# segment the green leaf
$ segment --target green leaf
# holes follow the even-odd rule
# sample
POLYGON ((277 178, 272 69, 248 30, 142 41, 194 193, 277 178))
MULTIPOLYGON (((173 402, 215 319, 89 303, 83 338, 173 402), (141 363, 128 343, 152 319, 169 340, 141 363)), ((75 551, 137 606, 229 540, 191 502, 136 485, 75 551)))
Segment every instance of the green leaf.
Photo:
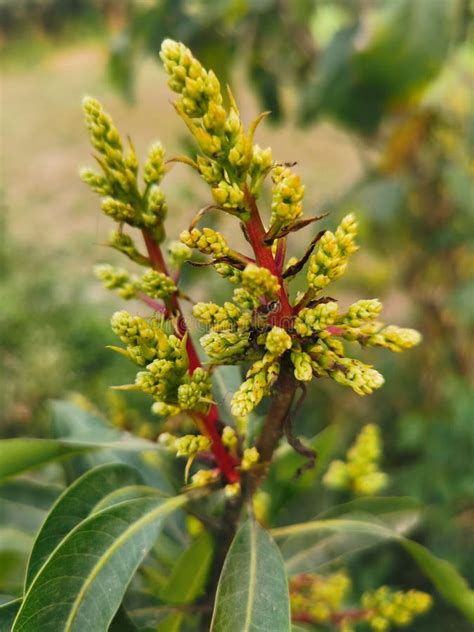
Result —
POLYGON ((167 616, 164 620, 160 622, 159 627, 160 632, 179 632, 183 621, 184 617, 183 613, 176 612, 167 616))
MULTIPOLYGON (((271 530, 272 535, 277 538, 296 536, 306 538, 310 536, 306 541, 306 546, 311 547, 311 537, 322 531, 327 531, 346 534, 357 534, 369 536, 377 541, 395 540, 411 555, 420 568, 433 583, 443 597, 462 612, 469 621, 474 621, 474 593, 452 564, 435 556, 427 549, 421 545, 403 536, 398 532, 379 522, 349 518, 317 520, 271 530)), ((298 541, 292 541, 298 553, 290 555, 286 562, 288 572, 292 574, 308 571, 308 549, 304 546, 298 546, 298 541)))
POLYGON ((295 451, 287 442, 282 442, 275 454, 265 486, 271 497, 271 516, 274 521, 281 520, 285 522, 290 522, 298 506, 301 494, 311 492, 315 489, 316 481, 325 469, 336 448, 339 438, 339 430, 336 424, 332 424, 310 439, 301 439, 303 443, 316 452, 316 461, 314 467, 303 472, 297 479, 295 475, 300 467, 304 466, 306 459, 295 451))
POLYGON ((123 605, 118 609, 118 610, 109 627, 108 632, 138 632, 138 629, 128 615, 123 605))
POLYGON ((97 632, 105 632, 120 604, 128 584, 139 565, 156 539, 163 519, 172 512, 185 504, 187 497, 183 495, 164 501, 148 497, 126 501, 92 515, 78 525, 58 546, 36 576, 27 593, 13 625, 12 632, 81 632, 85 629, 97 632))
POLYGON ((20 438, 16 439, 8 439, 0 440, 0 480, 23 473, 24 472, 52 461, 62 459, 94 449, 97 446, 91 445, 81 445, 49 439, 41 439, 20 438))
POLYGON ((7 527, 13 527, 28 534, 35 534, 44 520, 46 513, 59 495, 61 488, 54 485, 48 485, 25 479, 15 479, 0 485, 0 529, 7 527))
POLYGON ((12 624, 19 609, 23 599, 17 599, 0 605, 0 632, 10 632, 12 624))
POLYGON ((70 531, 89 516, 96 505, 109 494, 124 486, 138 485, 144 481, 137 471, 124 464, 109 464, 92 469, 67 488, 57 501, 52 509, 38 534, 32 550, 28 567, 25 584, 25 590, 29 588, 35 576, 46 560, 56 547, 70 531))
POLYGON ((178 560, 169 578, 160 595, 162 600, 167 603, 174 604, 188 604, 193 603, 195 599, 201 595, 205 587, 212 560, 213 552, 213 542, 211 536, 206 532, 204 532, 194 540, 189 548, 185 550, 178 560))
POLYGON ((67 471, 69 478, 73 480, 92 467, 104 463, 121 461, 139 470, 147 484, 160 489, 173 496, 175 492, 175 487, 170 481, 174 460, 170 453, 165 449, 153 442, 141 439, 132 438, 127 434, 110 427, 104 418, 85 410, 70 402, 66 401, 55 400, 50 402, 51 420, 51 429, 53 436, 57 439, 81 445, 91 444, 101 449, 97 451, 83 455, 73 463, 68 463, 67 471))
POLYGON ((256 632, 260 630, 268 630, 274 632, 290 632, 290 609, 287 577, 284 568, 283 560, 277 546, 267 532, 256 521, 251 519, 244 523, 237 533, 228 553, 219 582, 211 628, 211 632, 256 632))
POLYGON ((364 35, 364 43, 360 41, 361 25, 353 25, 339 30, 319 57, 317 70, 301 96, 301 118, 305 123, 324 113, 361 132, 374 133, 386 114, 397 106, 419 96, 440 70, 452 43, 457 28, 462 20, 462 3, 457 0, 392 0, 381 4, 379 9, 373 13, 371 26, 364 35))
POLYGON ((470 622, 474 622, 474 592, 469 587, 465 579, 459 574, 454 566, 447 561, 435 556, 426 548, 418 543, 408 539, 403 539, 401 543, 414 559, 425 574, 433 583, 436 587, 439 593, 443 595, 445 599, 462 611, 470 622))

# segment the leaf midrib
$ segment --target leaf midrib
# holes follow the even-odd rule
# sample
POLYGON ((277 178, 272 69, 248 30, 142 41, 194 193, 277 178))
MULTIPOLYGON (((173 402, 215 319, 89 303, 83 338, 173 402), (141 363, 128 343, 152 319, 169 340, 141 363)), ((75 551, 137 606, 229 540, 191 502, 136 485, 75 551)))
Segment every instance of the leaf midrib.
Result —
MULTIPOLYGON (((134 535, 138 530, 154 520, 165 509, 169 509, 171 504, 174 510, 186 502, 187 498, 184 494, 173 499, 169 499, 131 525, 116 539, 114 543, 99 560, 97 564, 92 568, 90 574, 86 577, 85 582, 78 595, 72 605, 73 607, 65 625, 64 632, 70 632, 76 615, 88 589, 106 563, 120 547, 128 537, 134 535)), ((36 575, 28 591, 23 600, 23 606, 27 601, 27 599, 41 575, 41 571, 45 568, 54 552, 59 549, 65 540, 62 540, 48 558, 36 575)), ((82 521, 65 537, 68 539, 78 530, 84 525, 82 521)), ((21 614, 22 607, 18 612, 12 627, 13 632, 17 622, 21 614)), ((103 512, 99 512, 90 517, 95 518, 103 512)), ((105 512, 112 508, 109 507, 103 510, 105 512)))
POLYGON ((255 590, 256 578, 256 536, 257 534, 255 524, 252 520, 250 523, 250 550, 249 573, 249 586, 247 595, 246 614, 245 623, 243 632, 249 632, 252 617, 254 600, 253 598, 253 594, 255 590))
POLYGON ((76 616, 87 591, 100 572, 113 555, 128 538, 132 536, 142 528, 154 520, 162 512, 164 507, 168 508, 169 504, 179 506, 183 501, 183 496, 174 499, 174 503, 170 501, 164 503, 160 505, 154 510, 144 516, 129 527, 116 539, 114 543, 99 560, 97 564, 92 568, 90 573, 83 585, 72 605, 71 612, 66 622, 64 632, 70 632, 76 616), (177 502, 179 498, 181 502, 177 502))

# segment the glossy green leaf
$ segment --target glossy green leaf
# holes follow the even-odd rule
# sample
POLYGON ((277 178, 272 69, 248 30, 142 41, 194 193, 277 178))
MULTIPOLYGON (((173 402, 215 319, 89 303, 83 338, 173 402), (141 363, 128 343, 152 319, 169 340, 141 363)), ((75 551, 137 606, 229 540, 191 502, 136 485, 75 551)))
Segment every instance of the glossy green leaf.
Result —
POLYGON ((436 587, 439 593, 448 601, 462 611, 470 622, 474 623, 474 591, 470 589, 465 579, 461 576, 453 565, 447 561, 437 557, 431 553, 428 549, 418 543, 408 539, 403 539, 401 542, 402 546, 408 551, 425 574, 433 583, 436 587))
POLYGON ((28 479, 16 479, 0 484, 0 528, 11 527, 16 528, 27 534, 35 534, 44 520, 46 514, 58 496, 61 490, 58 486, 39 483, 28 479))
POLYGON ((288 584, 282 557, 276 545, 268 533, 254 520, 249 520, 239 529, 228 553, 219 582, 211 628, 211 632, 254 632, 265 630, 276 632, 289 632, 291 628, 288 584))
POLYGON ((12 632, 82 632, 86 630, 105 632, 120 604, 126 589, 137 568, 156 539, 163 519, 186 502, 186 496, 182 495, 165 501, 148 497, 123 502, 92 515, 74 528, 54 551, 36 576, 28 591, 12 628, 12 632))
POLYGON ((310 571, 311 563, 308 567, 308 559, 311 559, 310 551, 312 544, 311 537, 325 531, 353 535, 368 536, 378 542, 393 540, 399 543, 413 558, 420 568, 434 584, 443 597, 462 612, 470 621, 474 621, 474 593, 452 564, 435 556, 427 549, 421 545, 405 537, 398 532, 380 522, 350 518, 334 518, 336 519, 317 520, 275 529, 270 532, 276 538, 290 537, 301 538, 303 540, 293 540, 294 547, 289 547, 290 554, 286 559, 287 570, 291 574, 310 571))
POLYGON ((213 551, 213 542, 211 536, 206 532, 204 532, 194 540, 189 548, 185 550, 178 560, 171 574, 167 583, 161 593, 161 598, 165 603, 176 604, 188 604, 193 603, 195 599, 201 595, 204 589, 212 561, 213 551))
POLYGON ((50 402, 51 422, 51 430, 54 437, 62 441, 72 442, 76 444, 91 444, 102 449, 84 454, 72 462, 68 462, 66 469, 68 477, 73 480, 89 469, 100 464, 121 461, 139 470, 144 479, 145 483, 158 488, 166 492, 170 495, 175 495, 177 487, 171 482, 171 474, 174 464, 174 460, 169 452, 154 442, 135 438, 110 426, 105 419, 82 408, 68 401, 57 400, 50 402))
POLYGON ((17 475, 34 468, 44 465, 49 462, 73 456, 95 449, 96 446, 90 445, 82 445, 64 442, 51 439, 41 439, 20 438, 16 439, 8 439, 0 440, 0 480, 17 475))
POLYGON ((26 577, 25 588, 28 589, 38 571, 52 552, 68 533, 88 516, 94 508, 104 497, 122 487, 132 485, 138 485, 144 481, 137 471, 123 464, 109 464, 92 469, 67 488, 57 501, 48 516, 36 538, 31 554, 26 577))
POLYGON ((23 600, 17 599, 0 605, 0 632, 10 632, 12 624, 19 609, 23 600))

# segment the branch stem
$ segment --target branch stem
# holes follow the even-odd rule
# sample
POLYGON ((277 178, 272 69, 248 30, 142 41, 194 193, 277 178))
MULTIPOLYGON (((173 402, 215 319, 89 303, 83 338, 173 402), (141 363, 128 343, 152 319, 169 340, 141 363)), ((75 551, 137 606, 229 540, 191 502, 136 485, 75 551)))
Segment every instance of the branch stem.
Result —
POLYGON ((273 275, 279 279, 280 284, 280 288, 278 296, 280 303, 280 309, 272 316, 272 324, 279 325, 291 318, 293 311, 289 301, 284 282, 281 276, 281 272, 272 252, 271 246, 267 246, 264 242, 266 232, 256 202, 255 198, 251 193, 247 185, 244 185, 243 189, 246 205, 251 217, 245 223, 245 227, 258 264, 259 266, 267 268, 273 275))
MULTIPOLYGON (((207 414, 192 415, 199 428, 211 441, 211 448, 218 466, 226 480, 230 483, 238 482, 240 476, 239 470, 235 468, 238 463, 229 453, 224 445, 218 428, 219 414, 217 406, 212 404, 207 414)), ((168 271, 161 248, 148 231, 143 230, 143 236, 153 268, 168 275, 168 271)), ((184 337, 188 332, 183 312, 176 294, 165 301, 166 308, 165 315, 170 318, 173 314, 177 316, 177 326, 180 336, 184 337)), ((186 340, 186 348, 189 360, 189 371, 191 375, 195 369, 201 366, 200 360, 191 338, 188 333, 186 340)))

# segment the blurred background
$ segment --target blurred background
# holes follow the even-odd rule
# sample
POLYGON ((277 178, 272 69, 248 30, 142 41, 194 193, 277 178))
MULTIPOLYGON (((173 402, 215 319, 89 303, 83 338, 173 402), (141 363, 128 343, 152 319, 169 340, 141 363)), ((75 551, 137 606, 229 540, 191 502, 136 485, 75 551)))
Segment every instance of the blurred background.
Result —
MULTIPOLYGON (((2 178, 0 199, 0 436, 45 433, 45 400, 70 395, 87 397, 103 414, 112 415, 123 405, 106 388, 130 380, 130 367, 104 347, 114 342, 108 316, 123 303, 106 293, 92 275, 93 265, 102 261, 124 264, 105 244, 111 226, 99 210, 98 199, 79 181, 78 168, 93 163, 79 105, 86 93, 101 99, 124 135, 129 133, 142 157, 151 141, 160 138, 170 156, 187 149, 189 140, 170 103, 171 97, 157 53, 165 36, 181 40, 236 93, 246 123, 263 109, 272 112, 257 134, 260 146, 272 145, 275 159, 294 162, 306 185, 306 213, 332 212, 323 227, 331 228, 346 211, 355 211, 361 224, 361 250, 336 292, 343 302, 363 297, 380 297, 385 303, 385 321, 420 329, 424 344, 403 356, 374 351, 371 358, 387 379, 383 390, 364 400, 330 381, 314 384, 298 419, 296 432, 310 436, 331 424, 338 425, 340 446, 346 445, 363 423, 376 422, 383 428, 386 470, 391 476, 390 494, 416 496, 426 507, 426 517, 416 536, 437 554, 452 561, 466 577, 474 578, 474 556, 467 555, 474 520, 473 447, 472 421, 474 402, 469 382, 474 304, 473 266, 474 68, 472 37, 473 2, 463 0, 0 0, 0 42, 2 50, 2 178)), ((209 195, 203 184, 178 165, 164 181, 170 208, 169 237, 175 239, 199 207, 208 203, 209 195)), ((358 559, 355 573, 360 586, 384 580, 428 588, 408 558, 391 546, 358 559)), ((455 611, 440 602, 416 629, 464 632, 470 629, 455 611)), ((184 280, 200 298, 210 280, 222 298, 229 289, 206 273, 189 269, 184 280)), ((127 403, 137 416, 148 417, 148 400, 133 396, 127 403)), ((312 234, 293 238, 291 254, 301 253, 312 234)), ((288 515, 299 511, 287 502, 288 515)))

